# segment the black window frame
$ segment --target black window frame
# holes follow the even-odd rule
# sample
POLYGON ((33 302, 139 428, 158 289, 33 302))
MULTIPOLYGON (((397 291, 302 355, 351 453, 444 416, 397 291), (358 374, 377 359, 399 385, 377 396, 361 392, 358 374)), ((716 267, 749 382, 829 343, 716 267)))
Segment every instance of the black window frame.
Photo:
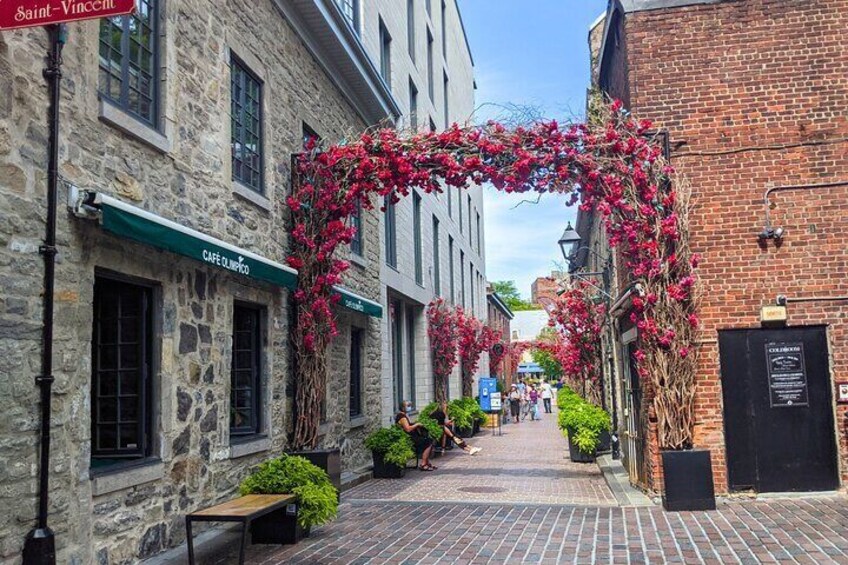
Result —
POLYGON ((432 217, 433 243, 433 267, 434 291, 437 295, 441 295, 441 282, 440 259, 440 223, 435 213, 432 217))
POLYGON ((450 235, 448 240, 449 262, 450 293, 450 300, 451 304, 456 304, 455 279, 455 269, 454 238, 450 235))
POLYGON ((154 310, 155 286, 129 277, 100 273, 96 273, 94 286, 91 346, 92 350, 91 407, 91 458, 93 469, 145 459, 151 456, 154 443, 153 439, 154 353, 154 310), (135 344, 124 342, 124 326, 120 323, 131 316, 124 316, 124 299, 120 293, 116 301, 116 318, 115 343, 103 343, 103 321, 102 310, 106 293, 130 290, 138 293, 138 326, 134 331, 138 338, 137 367, 133 369, 121 369, 122 358, 127 346, 135 344), (125 383, 122 378, 122 374, 133 370, 138 372, 136 411, 136 422, 121 422, 122 401, 130 395, 121 393, 125 383), (114 447, 101 447, 99 427, 117 425, 114 447), (136 441, 133 448, 121 448, 121 426, 135 426, 136 441), (101 348, 105 345, 114 345, 115 369, 111 370, 100 365, 103 355, 101 348), (103 421, 101 400, 115 398, 115 422, 103 421), (103 395, 103 382, 101 374, 105 372, 111 372, 115 374, 114 394, 103 395))
POLYGON ((398 265, 397 256, 397 241, 396 208, 389 195, 384 198, 384 220, 386 264, 396 270, 398 265))
POLYGON ((444 123, 444 127, 446 130, 450 127, 449 106, 449 79, 446 71, 443 70, 443 101, 444 123))
POLYGON ((352 419, 363 415, 362 391, 364 347, 364 340, 365 330, 355 326, 351 327, 350 351, 349 396, 349 417, 352 419))
POLYGON ((472 218, 471 209, 472 211, 472 202, 470 193, 467 197, 467 203, 468 211, 467 215, 468 219, 468 237, 469 245, 473 250, 473 237, 471 224, 472 218))
POLYGON ((422 227, 421 223, 422 217, 422 198, 417 192, 413 192, 413 234, 414 256, 414 271, 416 284, 423 286, 424 279, 423 274, 423 256, 422 227))
POLYGON ((265 308, 260 305, 234 300, 232 324, 232 346, 230 380, 229 429, 231 442, 236 442, 262 434, 264 424, 263 367, 263 361, 265 344, 264 329, 265 308), (247 425, 241 426, 234 425, 234 414, 236 410, 236 397, 238 390, 252 390, 250 402, 251 419, 247 425), (236 367, 240 352, 248 352, 252 365, 248 387, 236 388, 236 371, 241 369, 236 367), (248 330, 239 330, 238 325, 238 317, 240 313, 245 314, 250 314, 253 319, 253 327, 248 330), (246 349, 238 347, 237 332, 251 331, 250 347, 246 349))
POLYGON ((441 34, 442 50, 445 61, 447 60, 447 51, 446 30, 447 32, 446 23, 446 11, 447 9, 445 0, 441 0, 441 34))
POLYGON ((380 74, 387 87, 391 92, 392 78, 392 71, 391 50, 392 38, 381 16, 379 19, 379 38, 380 56, 379 60, 380 66, 380 74))
POLYGON ((429 97, 432 103, 434 100, 434 68, 433 45, 434 39, 432 34, 428 27, 427 32, 427 67, 428 89, 429 97))
POLYGON ((465 284, 465 275, 464 266, 465 258, 464 251, 460 249, 460 273, 461 275, 460 280, 462 304, 463 309, 467 307, 467 298, 465 284))
POLYGON ((359 0, 335 0, 335 2, 344 19, 358 36, 360 33, 359 0))
POLYGON ((407 304, 405 310, 406 333, 407 357, 407 366, 409 387, 409 391, 407 400, 411 401, 413 407, 417 408, 417 398, 416 369, 415 364, 416 360, 415 343, 415 312, 413 306, 407 304))
POLYGON ((475 211, 476 217, 476 222, 477 244, 477 252, 479 256, 481 253, 481 219, 479 211, 475 211))
POLYGON ((469 279, 470 301, 470 305, 472 313, 474 313, 476 300, 475 299, 475 291, 476 281, 474 275, 474 268, 473 263, 469 260, 469 279))
POLYGON ((361 202, 357 202, 356 209, 354 213, 350 215, 351 227, 355 228, 355 232, 350 243, 350 252, 360 257, 364 257, 364 240, 362 230, 362 218, 363 210, 361 202))
MULTIPOLYGON (((161 80, 160 61, 160 39, 159 35, 160 9, 159 0, 137 0, 135 12, 129 15, 102 18, 99 25, 98 46, 98 81, 97 85, 99 98, 127 113, 135 119, 159 132, 160 130, 160 84, 161 80), (151 70, 149 74, 150 88, 150 117, 146 117, 130 106, 131 77, 130 68, 131 41, 130 24, 131 19, 138 21, 141 26, 139 2, 146 2, 150 7, 149 25, 150 43, 150 57, 151 70), (120 65, 120 93, 117 100, 109 92, 114 75, 111 70, 103 65, 102 50, 106 49, 115 52, 110 43, 103 43, 104 27, 121 28, 120 65), (109 77, 109 87, 104 89, 102 83, 104 74, 109 77)), ((141 48, 138 52, 140 57, 141 48)))
POLYGON ((264 82, 238 55, 231 51, 230 56, 230 67, 231 135, 231 176, 233 180, 258 193, 264 195, 265 174, 264 112, 264 82), (241 132, 245 131, 244 123, 246 115, 245 104, 248 80, 255 82, 258 88, 258 99, 256 103, 258 110, 258 115, 256 122, 257 149, 254 153, 258 158, 258 164, 256 169, 247 165, 245 159, 236 159, 236 142, 246 148, 244 133, 237 140, 237 129, 241 132), (236 162, 241 163, 241 168, 248 166, 249 170, 259 176, 256 180, 246 179, 243 173, 237 173, 236 162), (234 90, 237 82, 241 94, 237 102, 234 90), (237 71, 239 75, 244 80, 237 81, 237 71), (236 104, 241 107, 241 111, 237 111, 236 104), (236 120, 241 126, 236 128, 236 120))
POLYGON ((407 32, 408 52, 411 60, 415 65, 416 61, 415 38, 416 40, 415 26, 416 22, 415 17, 415 9, 414 11, 415 0, 407 0, 407 32))
POLYGON ((419 92, 411 77, 409 79, 409 104, 410 128, 412 132, 418 132, 418 94, 419 92))

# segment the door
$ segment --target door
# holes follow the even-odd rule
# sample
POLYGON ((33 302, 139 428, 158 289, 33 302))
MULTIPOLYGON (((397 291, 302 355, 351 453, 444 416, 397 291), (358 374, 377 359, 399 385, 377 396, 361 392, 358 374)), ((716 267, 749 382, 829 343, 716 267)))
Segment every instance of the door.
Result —
POLYGON ((632 341, 624 346, 624 358, 625 368, 624 377, 626 381, 626 415, 627 431, 626 446, 628 471, 632 483, 639 485, 646 486, 644 468, 644 441, 640 432, 641 428, 641 419, 642 397, 637 362, 635 355, 637 348, 636 342, 632 341))
POLYGON ((814 491, 832 490, 838 487, 837 455, 826 334, 826 328, 822 326, 776 329, 727 330, 719 332, 719 345, 729 486, 731 490, 752 490, 759 492, 814 491))

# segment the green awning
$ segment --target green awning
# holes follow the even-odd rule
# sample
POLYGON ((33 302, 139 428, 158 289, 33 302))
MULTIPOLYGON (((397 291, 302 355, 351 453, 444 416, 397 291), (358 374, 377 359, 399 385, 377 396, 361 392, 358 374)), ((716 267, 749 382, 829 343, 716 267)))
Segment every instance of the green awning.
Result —
POLYGON ((348 309, 378 318, 382 317, 382 306, 378 303, 360 296, 344 288, 336 286, 335 290, 341 297, 340 304, 348 309))
MULTIPOLYGON (((230 272, 290 289, 297 288, 297 270, 207 235, 104 194, 96 193, 89 203, 99 208, 102 227, 110 233, 199 261, 211 267, 230 272)), ((375 317, 382 317, 382 306, 339 286, 334 289, 341 297, 340 304, 351 310, 375 317)))
POLYGON ((290 289, 295 289, 297 285, 297 271, 287 266, 270 260, 253 253, 123 202, 117 199, 98 193, 93 203, 99 206, 101 213, 101 224, 105 230, 118 236, 133 240, 197 260, 211 267, 245 276, 290 289))

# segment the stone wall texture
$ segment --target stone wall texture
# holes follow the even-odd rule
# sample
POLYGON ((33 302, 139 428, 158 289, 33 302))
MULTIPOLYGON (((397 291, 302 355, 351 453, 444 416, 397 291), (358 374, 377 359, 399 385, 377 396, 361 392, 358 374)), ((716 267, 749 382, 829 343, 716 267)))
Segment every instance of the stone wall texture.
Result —
MULTIPOLYGON (((153 147, 151 131, 130 135, 116 125, 133 118, 102 110, 98 95, 98 22, 72 23, 64 57, 60 159, 61 176, 56 287, 55 368, 50 479, 50 525, 56 532, 59 564, 131 563, 184 541, 184 513, 232 497, 240 480, 258 463, 285 450, 291 410, 288 292, 207 267, 200 263, 104 233, 94 221, 73 217, 64 205, 69 184, 113 195, 131 204, 280 262, 287 246, 286 213, 282 200, 290 185, 290 155, 300 149, 304 121, 326 140, 338 140, 366 126, 270 0, 217 2, 213 14, 207 1, 167 0, 161 9, 161 129, 168 147, 153 147), (91 349, 93 282, 99 269, 142 279, 156 286, 154 336, 158 349, 154 382, 154 458, 138 469, 95 477, 90 473, 91 349), (233 448, 230 443, 228 418, 233 300, 251 301, 265 308, 263 376, 266 438, 233 448), (265 195, 249 197, 230 180, 230 52, 237 54, 264 82, 265 195)), ((38 391, 33 378, 39 373, 42 263, 37 250, 44 232, 47 146, 47 93, 41 73, 47 42, 42 28, 0 33, 0 313, 0 462, 0 561, 17 564, 25 535, 35 522, 37 494, 38 391)), ((340 337, 332 349, 327 422, 322 445, 342 448, 344 468, 360 467, 369 460, 360 440, 380 419, 381 351, 380 321, 340 310, 340 337), (365 328, 363 417, 352 423, 348 415, 349 327, 365 328)), ((380 220, 377 212, 364 213, 365 259, 348 274, 345 285, 363 296, 379 300, 380 220)))
MULTIPOLYGON (((697 386, 695 446, 710 448, 717 491, 727 491, 722 393, 718 358, 717 331, 732 328, 758 328, 760 307, 774 302, 779 293, 789 297, 848 296, 848 225, 845 213, 845 186, 822 189, 778 192, 772 195, 772 222, 788 231, 781 243, 758 244, 757 234, 764 228, 764 190, 775 186, 848 182, 848 56, 843 39, 848 20, 847 0, 747 0, 632 13, 627 16, 610 63, 608 86, 639 116, 670 132, 673 166, 692 184, 694 197, 692 249, 703 257, 700 273, 704 295, 702 311, 704 329, 697 386)), ((816 301, 789 304, 789 326, 827 325, 832 376, 838 381, 848 368, 846 341, 845 301, 816 301)), ((842 482, 848 481, 848 411, 844 405, 834 406, 842 482)), ((661 488, 660 468, 653 458, 653 489, 661 488)))

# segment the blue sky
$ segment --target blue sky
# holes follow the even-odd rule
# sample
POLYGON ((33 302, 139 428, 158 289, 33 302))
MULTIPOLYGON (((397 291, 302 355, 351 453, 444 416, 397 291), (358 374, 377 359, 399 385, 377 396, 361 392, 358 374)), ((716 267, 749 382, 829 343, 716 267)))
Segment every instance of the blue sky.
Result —
MULTIPOLYGON (((497 117, 504 112, 498 106, 515 105, 533 108, 546 117, 564 120, 582 117, 589 77, 588 28, 606 8, 606 0, 458 0, 475 63, 477 112, 475 118, 485 119, 497 117)), ((502 194, 490 189, 484 192, 487 276, 489 280, 514 280, 523 296, 529 298, 532 280, 549 273, 562 258, 557 242, 567 222, 575 218, 576 208, 566 208, 563 197, 551 196, 543 197, 538 204, 530 203, 519 204, 527 196, 502 194)))

